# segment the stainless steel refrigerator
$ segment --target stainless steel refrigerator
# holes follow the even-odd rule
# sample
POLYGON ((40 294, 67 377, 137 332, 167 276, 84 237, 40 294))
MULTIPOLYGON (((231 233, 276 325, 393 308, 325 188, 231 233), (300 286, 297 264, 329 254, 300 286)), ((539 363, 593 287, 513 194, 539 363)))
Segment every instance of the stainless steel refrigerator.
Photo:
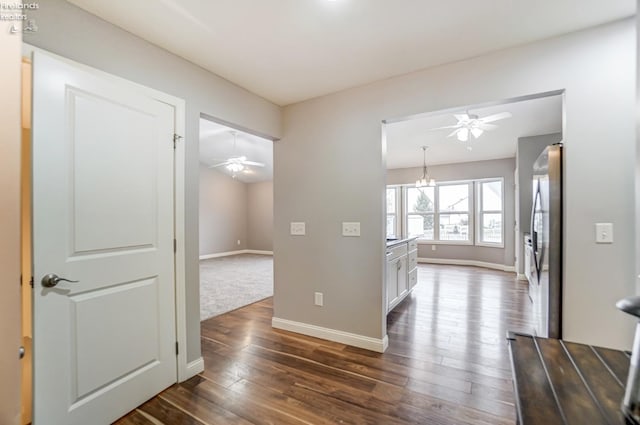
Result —
POLYGON ((533 202, 531 222, 531 244, 533 256, 532 273, 532 278, 529 283, 529 294, 533 304, 536 326, 536 334, 543 337, 562 338, 562 193, 563 189, 562 176, 562 161, 563 151, 562 144, 555 144, 546 147, 533 165, 533 202))

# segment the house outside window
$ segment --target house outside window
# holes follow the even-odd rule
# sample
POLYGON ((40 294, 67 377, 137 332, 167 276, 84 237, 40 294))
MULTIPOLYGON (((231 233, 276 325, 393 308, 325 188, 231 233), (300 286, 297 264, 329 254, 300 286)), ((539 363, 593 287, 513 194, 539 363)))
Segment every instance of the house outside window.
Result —
POLYGON ((446 184, 438 186, 438 226, 439 232, 438 239, 442 241, 472 242, 470 228, 470 192, 471 184, 467 183, 461 184, 446 184))
POLYGON ((503 246, 504 235, 503 216, 504 218, 503 203, 503 182, 501 179, 477 181, 476 183, 478 198, 478 226, 477 245, 499 246, 503 246))

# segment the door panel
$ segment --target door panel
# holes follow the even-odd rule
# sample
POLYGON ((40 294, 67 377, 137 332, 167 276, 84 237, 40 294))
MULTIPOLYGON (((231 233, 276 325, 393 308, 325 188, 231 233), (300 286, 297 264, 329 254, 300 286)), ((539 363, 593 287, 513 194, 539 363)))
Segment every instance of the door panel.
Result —
POLYGON ((71 89, 68 93, 69 98, 67 115, 72 122, 69 128, 72 158, 69 165, 73 180, 71 191, 74 211, 74 253, 84 253, 109 249, 120 250, 132 247, 154 247, 157 224, 157 178, 154 168, 157 158, 154 125, 157 117, 144 111, 126 108, 110 99, 104 99, 71 89), (96 173, 96 169, 118 171, 113 173, 96 173), (116 221, 119 226, 111 226, 116 221))
POLYGON ((160 338, 157 320, 158 312, 158 280, 154 278, 109 287, 70 297, 73 321, 75 325, 72 334, 71 344, 73 348, 72 353, 76 359, 76 367, 71 380, 76 382, 75 401, 79 400, 92 392, 104 387, 120 377, 128 375, 151 363, 159 361, 161 354, 156 343, 160 338), (104 360, 105 354, 110 358, 97 369, 95 365, 104 360), (122 313, 115 316, 111 313, 117 309, 122 313), (110 332, 113 328, 121 330, 120 332, 110 332), (118 349, 127 346, 126 350, 118 349))
POLYGON ((176 381, 174 260, 173 253, 173 154, 174 111, 172 107, 140 93, 137 86, 38 53, 34 57, 33 176, 34 304, 34 419, 36 424, 94 424, 110 423, 176 381), (52 288, 44 287, 40 279, 50 272, 79 283, 63 282, 52 288))

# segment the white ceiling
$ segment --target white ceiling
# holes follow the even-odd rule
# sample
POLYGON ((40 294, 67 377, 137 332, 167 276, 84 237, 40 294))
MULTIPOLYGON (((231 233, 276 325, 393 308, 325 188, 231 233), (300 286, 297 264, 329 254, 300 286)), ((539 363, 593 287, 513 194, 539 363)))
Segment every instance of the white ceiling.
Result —
MULTIPOLYGON (((236 179, 245 183, 252 183, 264 181, 269 181, 273 179, 273 142, 269 140, 256 136, 201 118, 200 123, 200 163, 209 166, 223 162, 231 157, 246 156, 249 161, 265 163, 265 167, 248 166, 241 172, 235 174, 236 179), (231 131, 237 131, 235 150, 231 131)), ((229 176, 234 175, 223 166, 214 169, 229 176)))
POLYGON ((285 105, 390 77, 577 30, 633 15, 635 11, 635 0, 483 0, 229 0, 68 0, 76 5, 279 105, 285 105))
POLYGON ((457 122, 452 113, 465 112, 467 108, 462 108, 458 111, 449 110, 445 113, 428 114, 421 118, 398 122, 386 125, 387 147, 387 169, 417 167, 422 166, 423 158, 421 146, 429 146, 427 153, 427 165, 443 164, 515 157, 517 140, 520 137, 548 134, 562 131, 562 96, 553 96, 481 108, 468 108, 470 113, 477 114, 480 118, 497 113, 507 111, 511 113, 513 117, 493 122, 499 128, 484 132, 477 140, 470 136, 468 142, 459 142, 455 136, 447 137, 453 129, 431 130, 438 127, 453 125, 457 122))

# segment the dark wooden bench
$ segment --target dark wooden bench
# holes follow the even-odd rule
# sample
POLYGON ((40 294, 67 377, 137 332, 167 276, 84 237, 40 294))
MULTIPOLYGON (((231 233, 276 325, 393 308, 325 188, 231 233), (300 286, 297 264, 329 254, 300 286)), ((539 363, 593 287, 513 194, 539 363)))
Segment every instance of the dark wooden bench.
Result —
POLYGON ((557 424, 596 425, 609 425, 626 424, 621 408, 630 360, 629 353, 554 339, 540 338, 529 335, 510 332, 507 336, 511 359, 518 421, 519 425, 553 425, 557 424))

